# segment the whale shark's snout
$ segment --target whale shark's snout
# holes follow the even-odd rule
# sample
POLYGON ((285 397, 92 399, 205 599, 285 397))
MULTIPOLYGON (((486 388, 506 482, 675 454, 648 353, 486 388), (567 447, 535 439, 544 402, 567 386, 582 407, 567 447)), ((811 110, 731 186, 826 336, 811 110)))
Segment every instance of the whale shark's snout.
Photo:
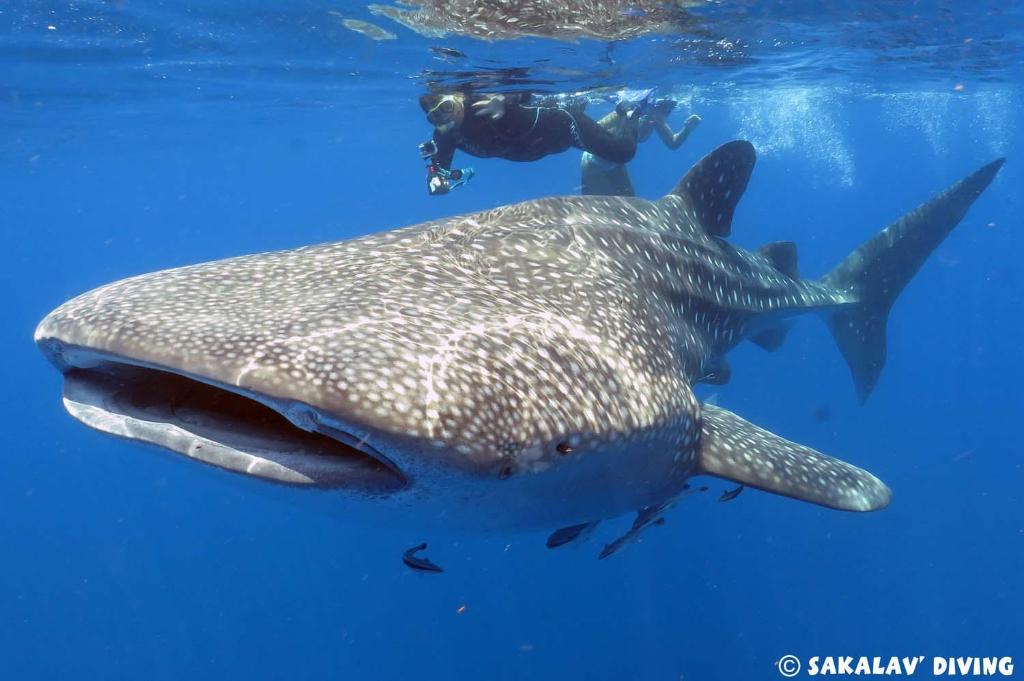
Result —
POLYGON ((412 422, 402 418, 394 390, 383 390, 380 375, 365 386, 367 344, 354 330, 377 323, 369 313, 356 317, 352 308, 324 317, 308 307, 315 295, 302 296, 294 282, 290 293, 279 285, 300 273, 296 270, 261 290, 260 279, 279 264, 275 253, 255 264, 248 258, 156 273, 121 281, 74 298, 52 312, 36 327, 35 340, 44 354, 64 375, 63 402, 70 414, 87 425, 107 433, 155 445, 228 470, 281 483, 346 490, 371 495, 387 495, 408 487, 411 481, 382 448, 394 444, 386 435, 416 435, 412 422), (306 314, 321 326, 307 330, 301 326, 306 314), (322 355, 339 347, 335 338, 348 338, 328 362, 322 355), (364 391, 344 391, 349 380, 364 385, 364 391), (306 310, 291 297, 306 298, 306 310), (387 396, 387 412, 376 405, 387 396))

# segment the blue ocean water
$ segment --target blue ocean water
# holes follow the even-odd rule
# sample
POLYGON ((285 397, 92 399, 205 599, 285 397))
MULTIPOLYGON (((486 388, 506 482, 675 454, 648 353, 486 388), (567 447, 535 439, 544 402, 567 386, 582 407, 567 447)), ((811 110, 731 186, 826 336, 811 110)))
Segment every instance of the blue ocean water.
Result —
POLYGON ((0 4, 0 211, 7 247, 0 276, 8 296, 0 342, 6 360, 0 479, 0 677, 14 679, 401 678, 771 679, 782 655, 1010 656, 1024 665, 1019 615, 1024 603, 1024 476, 1019 439, 1024 241, 1021 234, 1024 14, 1019 3, 695 3, 695 27, 616 42, 535 38, 490 42, 463 36, 423 37, 354 3, 213 1, 200 7, 125 0, 118 2, 19 2, 0 4), (731 138, 751 139, 760 158, 734 222, 733 241, 748 247, 783 239, 797 241, 804 275, 822 275, 866 237, 984 163, 1005 155, 1005 169, 901 296, 891 316, 888 363, 871 401, 859 406, 845 365, 820 321, 802 320, 775 354, 744 344, 732 353, 733 382, 700 393, 764 427, 870 469, 894 489, 894 504, 877 514, 841 513, 749 490, 728 505, 714 502, 726 482, 682 503, 629 550, 599 563, 595 555, 630 519, 608 523, 589 543, 558 552, 544 549, 545 534, 423 536, 415 527, 385 527, 304 504, 302 490, 277 488, 90 431, 63 413, 59 376, 32 345, 32 329, 47 312, 77 293, 126 276, 235 255, 335 240, 535 197, 579 192, 579 154, 573 151, 529 164, 456 157, 479 176, 447 197, 427 197, 416 145, 431 134, 415 101, 427 88, 468 82, 553 92, 646 87, 680 100, 672 125, 697 112, 704 122, 677 152, 648 141, 630 167, 639 195, 659 197, 702 155, 731 138), (400 562, 401 550, 426 539, 444 575, 415 574, 400 562), (341 17, 373 22, 398 37, 377 42, 342 25, 341 17))

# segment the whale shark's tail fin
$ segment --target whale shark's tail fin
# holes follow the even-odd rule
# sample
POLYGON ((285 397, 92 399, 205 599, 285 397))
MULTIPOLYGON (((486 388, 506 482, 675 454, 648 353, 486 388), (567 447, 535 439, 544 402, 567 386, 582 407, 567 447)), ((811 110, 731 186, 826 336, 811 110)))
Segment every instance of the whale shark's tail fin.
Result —
POLYGON ((828 319, 830 329, 850 369, 861 401, 865 402, 875 385, 884 365, 886 354, 886 327, 889 311, 896 298, 931 253, 961 220, 970 206, 989 185, 1005 160, 999 159, 981 168, 890 225, 857 248, 822 280, 825 284, 850 293, 859 301, 855 304, 841 308, 828 319))

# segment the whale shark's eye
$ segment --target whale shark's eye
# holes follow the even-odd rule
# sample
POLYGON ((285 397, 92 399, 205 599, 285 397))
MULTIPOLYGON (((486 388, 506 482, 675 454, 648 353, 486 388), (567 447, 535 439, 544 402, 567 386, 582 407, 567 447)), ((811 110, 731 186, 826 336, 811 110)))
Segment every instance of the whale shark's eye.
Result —
POLYGON ((567 442, 564 441, 557 444, 556 449, 557 452, 562 455, 567 455, 573 451, 573 447, 567 442))

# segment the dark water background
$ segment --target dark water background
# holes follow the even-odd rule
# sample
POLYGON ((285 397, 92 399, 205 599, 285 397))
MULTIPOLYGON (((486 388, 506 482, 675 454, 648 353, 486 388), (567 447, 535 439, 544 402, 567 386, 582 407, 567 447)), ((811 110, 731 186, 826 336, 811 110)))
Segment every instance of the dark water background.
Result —
POLYGON ((856 13, 843 5, 760 3, 706 6, 712 36, 650 37, 615 46, 536 40, 488 44, 464 38, 426 39, 350 5, 221 2, 189 10, 160 2, 0 4, 0 216, 5 246, 0 281, 6 294, 0 345, 5 360, 0 495, 0 677, 13 679, 418 678, 771 679, 781 655, 1014 655, 1024 665, 1019 618, 1024 601, 1024 500, 1021 447, 1022 173, 1022 13, 1015 3, 914 3, 863 5, 856 13), (781 238, 799 242, 802 273, 819 276, 871 233, 997 155, 1009 158, 1000 176, 900 298, 891 318, 888 366, 868 406, 859 407, 845 367, 820 321, 808 317, 774 355, 744 344, 730 356, 735 378, 715 398, 755 423, 870 469, 894 488, 894 503, 880 514, 844 514, 749 490, 729 505, 713 501, 726 484, 679 506, 639 544, 599 564, 595 553, 629 521, 622 518, 585 546, 549 553, 542 535, 430 537, 432 557, 448 569, 443 576, 412 574, 398 556, 423 536, 305 507, 300 496, 89 431, 62 412, 59 377, 32 346, 32 328, 51 308, 77 293, 128 275, 234 255, 334 240, 529 198, 578 192, 577 152, 529 164, 458 159, 480 175, 447 198, 427 198, 415 145, 430 135, 414 101, 429 82, 471 78, 550 57, 558 74, 517 71, 517 85, 568 90, 583 86, 658 86, 682 99, 672 126, 694 111, 705 121, 676 153, 651 140, 631 166, 639 194, 658 197, 704 154, 728 139, 746 137, 759 148, 759 164, 734 221, 734 240, 749 247, 781 238), (331 10, 378 22, 400 38, 379 43, 341 27, 331 10), (430 45, 464 51, 468 66, 439 59, 430 45), (726 60, 719 35, 742 35, 726 60))

